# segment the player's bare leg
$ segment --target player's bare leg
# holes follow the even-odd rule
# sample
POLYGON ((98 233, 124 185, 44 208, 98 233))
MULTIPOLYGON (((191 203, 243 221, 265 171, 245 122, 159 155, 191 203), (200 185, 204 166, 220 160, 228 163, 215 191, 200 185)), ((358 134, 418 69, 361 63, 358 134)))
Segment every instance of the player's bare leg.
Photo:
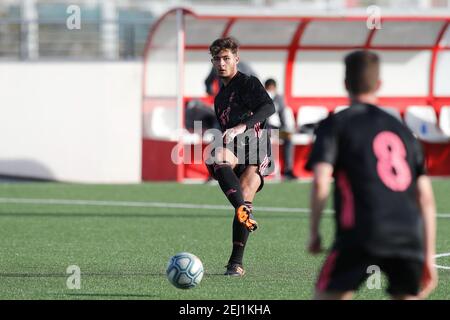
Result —
POLYGON ((335 292, 330 292, 332 291, 326 292, 315 290, 314 300, 351 300, 353 295, 353 291, 335 292))
POLYGON ((240 182, 245 202, 246 201, 252 202, 261 183, 261 179, 258 173, 258 167, 256 166, 251 165, 247 167, 247 168, 241 176, 240 178, 240 182))

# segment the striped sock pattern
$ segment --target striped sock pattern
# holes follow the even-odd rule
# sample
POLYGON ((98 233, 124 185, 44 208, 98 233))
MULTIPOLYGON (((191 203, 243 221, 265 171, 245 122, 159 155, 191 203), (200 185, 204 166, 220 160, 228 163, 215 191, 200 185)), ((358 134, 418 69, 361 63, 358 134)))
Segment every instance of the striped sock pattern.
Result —
POLYGON ((244 202, 246 206, 250 209, 251 213, 253 210, 253 205, 251 201, 246 201, 244 202))

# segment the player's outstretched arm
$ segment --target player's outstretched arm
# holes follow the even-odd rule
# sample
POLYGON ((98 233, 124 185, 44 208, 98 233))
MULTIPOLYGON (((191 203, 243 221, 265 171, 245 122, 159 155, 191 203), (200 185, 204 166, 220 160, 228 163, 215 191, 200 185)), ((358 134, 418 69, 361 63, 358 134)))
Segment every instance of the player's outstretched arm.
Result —
POLYGON ((325 207, 330 190, 330 183, 332 178, 333 168, 331 164, 324 162, 320 162, 314 165, 314 175, 310 199, 310 207, 311 211, 310 222, 310 237, 308 245, 308 251, 312 254, 316 254, 322 252, 321 239, 319 231, 320 220, 324 207, 325 207))
POLYGON ((252 76, 245 84, 243 88, 242 96, 241 96, 244 102, 252 113, 250 116, 243 121, 246 124, 247 128, 251 128, 255 126, 258 122, 262 122, 268 118, 276 112, 274 104, 264 87, 258 79, 252 76))
POLYGON ((430 179, 426 175, 421 175, 417 181, 417 199, 424 221, 424 228, 425 242, 424 246, 425 250, 425 263, 424 272, 422 280, 422 288, 419 297, 423 299, 427 297, 435 288, 437 285, 438 277, 435 265, 435 252, 436 230, 436 213, 434 196, 430 179))
POLYGON ((276 112, 273 102, 271 100, 260 105, 253 111, 253 115, 252 115, 245 120, 245 123, 247 128, 251 128, 256 124, 259 122, 262 122, 268 118, 273 114, 276 112))

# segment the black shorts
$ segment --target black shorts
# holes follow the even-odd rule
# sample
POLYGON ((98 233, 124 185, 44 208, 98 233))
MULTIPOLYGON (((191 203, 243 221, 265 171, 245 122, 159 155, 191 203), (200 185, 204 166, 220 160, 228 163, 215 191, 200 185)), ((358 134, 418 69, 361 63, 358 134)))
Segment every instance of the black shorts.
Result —
MULTIPOLYGON (((225 145, 218 145, 221 147, 226 148, 232 152, 238 158, 238 164, 235 166, 234 171, 239 178, 249 166, 257 166, 257 172, 261 180, 261 184, 257 191, 259 191, 263 188, 264 182, 264 177, 273 173, 275 168, 273 159, 272 159, 270 138, 268 130, 262 130, 261 134, 256 133, 252 128, 246 132, 247 136, 241 135, 237 136, 231 144, 225 145)), ((206 164, 210 176, 216 179, 213 168, 214 164, 206 164)), ((213 150, 210 155, 214 156, 213 150)))
POLYGON ((357 290, 360 286, 368 277, 372 275, 376 267, 387 275, 389 286, 386 291, 391 295, 417 295, 419 291, 424 265, 422 261, 409 258, 393 257, 378 257, 370 254, 362 250, 351 250, 347 249, 342 251, 334 250, 328 255, 324 263, 316 284, 316 290, 324 292, 328 291, 333 292, 338 292, 353 291, 357 290), (375 268, 370 266, 376 266, 375 268))

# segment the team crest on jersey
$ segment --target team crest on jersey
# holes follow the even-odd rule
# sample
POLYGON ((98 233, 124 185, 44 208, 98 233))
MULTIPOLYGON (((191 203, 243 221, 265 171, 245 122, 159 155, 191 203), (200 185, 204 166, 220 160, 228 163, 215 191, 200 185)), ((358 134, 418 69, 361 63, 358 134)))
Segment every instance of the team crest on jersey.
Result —
POLYGON ((219 118, 220 118, 221 125, 224 126, 229 122, 229 116, 231 109, 231 107, 229 106, 224 110, 223 110, 219 118))
POLYGON ((235 92, 232 92, 230 95, 229 99, 229 103, 230 103, 234 100, 235 94, 235 92))
POLYGON ((228 97, 228 107, 223 110, 219 118, 222 126, 226 126, 226 125, 229 121, 229 117, 231 109, 231 105, 235 97, 235 92, 233 92, 230 95, 229 99, 228 97))

